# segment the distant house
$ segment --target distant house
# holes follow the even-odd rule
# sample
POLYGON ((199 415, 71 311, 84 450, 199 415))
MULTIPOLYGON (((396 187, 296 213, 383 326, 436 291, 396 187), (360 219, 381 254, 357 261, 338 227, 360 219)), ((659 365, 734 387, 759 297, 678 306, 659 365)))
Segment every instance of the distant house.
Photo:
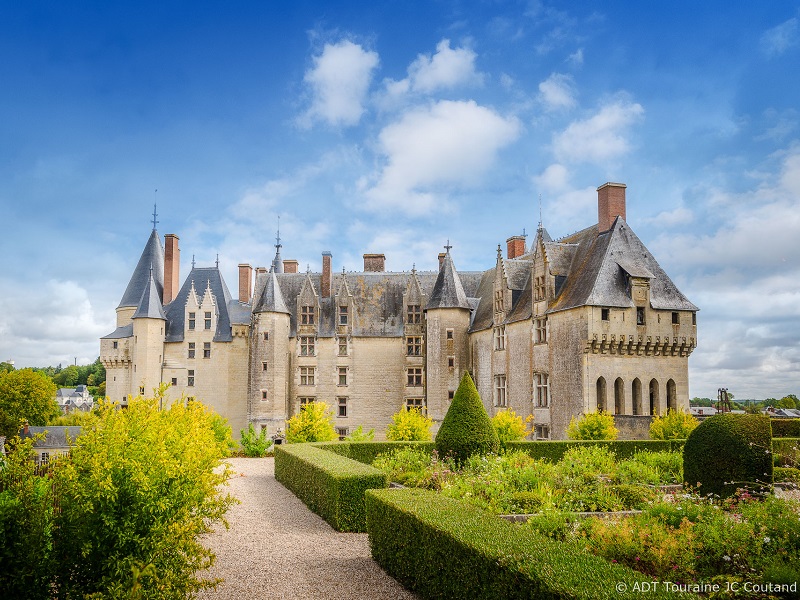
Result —
POLYGON ((68 414, 75 411, 90 412, 94 405, 94 398, 89 394, 87 386, 83 385, 79 385, 75 388, 61 388, 57 391, 56 400, 63 414, 68 414))
POLYGON ((772 418, 800 418, 800 409, 776 408, 768 413, 772 418))
POLYGON ((78 426, 30 426, 26 424, 20 432, 20 437, 25 438, 32 438, 38 435, 44 434, 43 438, 34 441, 33 448, 36 453, 35 460, 37 464, 46 464, 56 456, 68 453, 75 440, 82 432, 82 427, 78 426))
POLYGON ((690 414, 696 417, 704 417, 716 415, 719 412, 717 408, 713 407, 695 406, 690 406, 690 414))

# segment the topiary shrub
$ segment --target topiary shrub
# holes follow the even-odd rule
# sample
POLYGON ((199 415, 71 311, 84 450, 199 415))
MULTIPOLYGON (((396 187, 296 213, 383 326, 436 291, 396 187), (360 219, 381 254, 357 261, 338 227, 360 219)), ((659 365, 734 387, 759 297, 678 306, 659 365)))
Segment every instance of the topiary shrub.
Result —
POLYGON ((773 482, 772 442, 769 416, 747 414, 739 415, 725 413, 705 419, 689 436, 684 447, 684 480, 687 485, 698 488, 701 494, 713 493, 723 497, 731 496, 737 489, 744 488, 756 491, 765 491, 773 482))
POLYGON ((499 448, 498 436, 486 411, 473 381, 469 373, 465 372, 452 402, 436 436, 435 441, 436 449, 441 456, 452 455, 457 462, 462 462, 474 454, 497 453, 499 448))
POLYGON ((567 430, 568 439, 573 440, 616 440, 618 435, 618 430, 615 428, 613 415, 601 411, 583 414, 577 421, 573 416, 567 430))

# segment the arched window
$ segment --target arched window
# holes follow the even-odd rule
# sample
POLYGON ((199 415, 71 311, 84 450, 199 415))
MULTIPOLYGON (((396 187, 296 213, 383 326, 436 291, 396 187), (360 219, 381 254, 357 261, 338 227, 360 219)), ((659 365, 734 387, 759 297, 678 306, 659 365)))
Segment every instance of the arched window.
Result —
POLYGON ((625 405, 624 400, 624 382, 621 378, 617 378, 614 385, 615 407, 615 414, 624 414, 624 409, 625 405))
POLYGON ((641 381, 637 378, 632 381, 632 407, 634 415, 643 415, 642 398, 642 390, 641 381))
POLYGON ((677 411, 677 402, 676 385, 673 379, 669 379, 667 383, 667 410, 677 411))
POLYGON ((596 384, 596 405, 598 413, 606 410, 606 380, 602 377, 598 377, 596 384))
POLYGON ((649 389, 650 415, 654 415, 654 416, 659 414, 659 382, 655 379, 650 380, 649 389))

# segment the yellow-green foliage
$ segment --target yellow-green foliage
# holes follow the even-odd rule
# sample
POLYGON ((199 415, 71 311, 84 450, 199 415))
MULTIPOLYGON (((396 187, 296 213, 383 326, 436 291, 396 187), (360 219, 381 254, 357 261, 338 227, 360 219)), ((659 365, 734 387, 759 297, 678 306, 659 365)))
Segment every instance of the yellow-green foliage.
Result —
POLYGON ((686 439, 689 435, 699 424, 699 420, 692 415, 682 410, 669 410, 665 416, 656 416, 651 423, 650 430, 650 438, 656 440, 686 439))
POLYGON ((501 447, 505 448, 506 442, 518 441, 523 440, 532 432, 527 428, 526 424, 533 421, 533 415, 529 415, 527 419, 523 420, 521 416, 517 415, 514 410, 509 408, 509 409, 499 411, 491 420, 497 434, 501 447))
POLYGON ((603 412, 585 413, 578 419, 572 417, 569 425, 567 431, 568 438, 572 440, 617 440, 618 432, 614 424, 613 415, 603 412))
POLYGON ((465 371, 453 400, 445 416, 435 439, 436 449, 442 457, 452 456, 459 463, 464 461, 474 454, 484 455, 498 452, 499 448, 498 436, 486 411, 469 372, 465 371))
POLYGON ((20 428, 25 421, 34 426, 43 426, 59 415, 59 407, 55 400, 57 390, 56 386, 46 374, 27 369, 5 372, 0 372, 0 436, 12 437, 18 435, 20 428))
POLYGON ((287 421, 287 429, 286 438, 288 443, 320 442, 336 440, 337 436, 332 419, 332 414, 328 409, 327 403, 321 402, 312 402, 307 404, 294 416, 287 421))
POLYGON ((429 441, 432 437, 430 430, 433 422, 430 418, 423 414, 417 409, 411 409, 403 408, 399 412, 392 415, 392 423, 388 426, 386 436, 389 441, 429 441))

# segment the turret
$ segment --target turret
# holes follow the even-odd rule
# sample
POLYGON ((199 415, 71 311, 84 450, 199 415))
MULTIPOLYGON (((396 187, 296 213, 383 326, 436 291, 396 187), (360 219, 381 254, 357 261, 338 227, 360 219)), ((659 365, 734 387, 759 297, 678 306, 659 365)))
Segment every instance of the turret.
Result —
POLYGON ((133 342, 133 364, 136 371, 132 374, 132 382, 134 386, 130 393, 134 395, 149 395, 161 382, 161 367, 163 362, 165 317, 154 275, 151 271, 141 297, 132 318, 134 338, 133 342))
POLYGON ((165 252, 159 236, 155 228, 154 228, 147 242, 119 304, 116 310, 117 314, 117 328, 130 324, 131 319, 139 304, 146 286, 152 275, 153 284, 159 303, 163 298, 164 276, 164 258, 165 252))

